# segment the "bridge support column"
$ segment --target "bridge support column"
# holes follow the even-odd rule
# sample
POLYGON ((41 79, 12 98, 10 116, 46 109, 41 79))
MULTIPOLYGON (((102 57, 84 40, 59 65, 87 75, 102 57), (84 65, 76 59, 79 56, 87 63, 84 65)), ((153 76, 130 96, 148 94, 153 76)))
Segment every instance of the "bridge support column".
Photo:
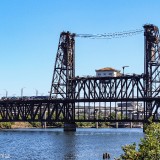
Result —
MULTIPOLYGON (((46 128, 47 124, 46 126, 46 121, 45 121, 41 123, 42 127, 42 128, 46 128)), ((44 113, 43 119, 46 120, 46 111, 44 111, 44 113)), ((42 109, 44 110, 44 108, 42 109)))
POLYGON ((46 128, 46 122, 42 122, 42 124, 41 122, 42 128, 46 128))
MULTIPOLYGON (((98 109, 95 109, 96 116, 96 120, 98 120, 98 109)), ((98 122, 97 122, 95 122, 96 125, 95 126, 98 130, 99 124, 98 122)))
POLYGON ((76 123, 74 122, 65 122, 64 125, 64 131, 76 131, 76 123))
MULTIPOLYGON (((130 124, 130 128, 134 127, 133 126, 133 124, 131 120, 130 124)), ((134 113, 130 112, 130 119, 132 120, 132 114, 134 113)), ((138 116, 138 118, 139 118, 139 117, 138 116)))
POLYGON ((130 128, 134 127, 133 126, 133 123, 131 121, 130 123, 130 128))
POLYGON ((119 122, 116 122, 116 128, 119 128, 119 122))

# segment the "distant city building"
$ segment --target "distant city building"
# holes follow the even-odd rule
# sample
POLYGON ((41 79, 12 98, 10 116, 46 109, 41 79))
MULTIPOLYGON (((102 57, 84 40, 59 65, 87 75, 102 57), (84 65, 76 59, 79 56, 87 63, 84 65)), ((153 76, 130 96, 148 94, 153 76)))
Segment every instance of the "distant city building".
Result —
POLYGON ((143 113, 144 107, 143 109, 142 103, 134 102, 128 102, 126 103, 118 103, 118 108, 117 106, 116 111, 122 113, 123 116, 126 116, 126 108, 127 110, 127 117, 132 117, 132 119, 143 119, 143 113))
POLYGON ((99 77, 116 77, 121 76, 121 75, 120 71, 110 67, 105 67, 107 68, 103 68, 96 70, 96 76, 99 77))

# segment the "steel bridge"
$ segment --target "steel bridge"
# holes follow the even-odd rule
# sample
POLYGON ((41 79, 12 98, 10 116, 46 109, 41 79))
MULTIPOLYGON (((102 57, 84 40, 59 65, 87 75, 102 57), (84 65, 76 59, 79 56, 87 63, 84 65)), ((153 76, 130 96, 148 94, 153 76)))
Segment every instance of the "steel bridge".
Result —
POLYGON ((63 122, 67 124, 75 124, 75 122, 147 122, 152 115, 154 121, 159 121, 160 117, 160 50, 159 46, 160 42, 159 33, 159 29, 154 25, 148 24, 144 26, 144 73, 137 75, 136 74, 128 76, 123 74, 123 75, 116 77, 75 77, 75 37, 82 36, 70 33, 71 32, 62 32, 60 36, 56 57, 49 99, 37 100, 28 100, 24 99, 16 100, 0 100, 0 122, 21 121, 32 121, 63 122))

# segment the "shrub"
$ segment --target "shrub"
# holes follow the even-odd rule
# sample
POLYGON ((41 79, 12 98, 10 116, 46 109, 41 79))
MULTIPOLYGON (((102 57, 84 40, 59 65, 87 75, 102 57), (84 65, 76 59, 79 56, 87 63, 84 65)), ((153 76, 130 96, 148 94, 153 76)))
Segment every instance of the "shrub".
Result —
POLYGON ((150 123, 152 124, 148 125, 145 131, 145 137, 142 139, 141 140, 140 144, 139 144, 137 149, 136 150, 136 145, 135 143, 130 145, 123 146, 122 148, 124 152, 117 160, 160 160, 160 124, 158 123, 150 123))

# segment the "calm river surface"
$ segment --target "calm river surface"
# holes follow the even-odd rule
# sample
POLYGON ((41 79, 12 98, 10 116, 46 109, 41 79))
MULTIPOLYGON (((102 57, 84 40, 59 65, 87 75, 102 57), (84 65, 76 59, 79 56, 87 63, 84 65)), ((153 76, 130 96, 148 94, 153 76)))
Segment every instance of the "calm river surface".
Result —
POLYGON ((79 129, 75 132, 64 132, 63 129, 23 129, 1 130, 0 133, 0 159, 21 160, 103 160, 102 155, 107 152, 111 154, 111 159, 114 159, 114 157, 118 157, 122 152, 121 146, 127 144, 133 143, 134 142, 138 143, 143 136, 143 130, 141 129, 99 129, 93 129, 86 128, 88 129, 79 129))

